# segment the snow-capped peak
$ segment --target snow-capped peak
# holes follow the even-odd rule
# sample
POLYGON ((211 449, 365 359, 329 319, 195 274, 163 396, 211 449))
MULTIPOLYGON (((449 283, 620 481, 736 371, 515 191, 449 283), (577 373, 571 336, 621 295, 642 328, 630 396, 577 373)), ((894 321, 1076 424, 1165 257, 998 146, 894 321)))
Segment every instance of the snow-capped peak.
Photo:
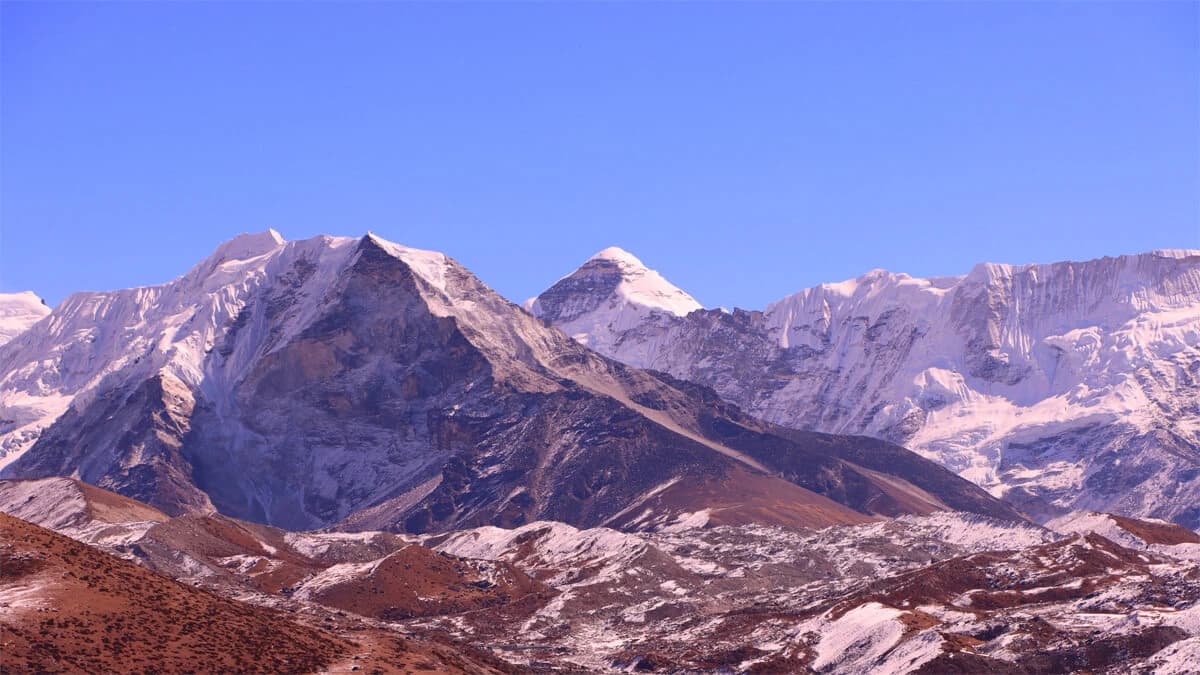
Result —
POLYGON ((210 258, 220 261, 239 260, 245 260, 257 257, 275 251, 287 242, 275 229, 268 229, 262 232, 240 234, 219 246, 210 258))
POLYGON ((448 259, 443 253, 409 247, 389 241, 372 232, 368 232, 366 238, 389 254, 405 263, 427 282, 440 290, 445 291, 445 267, 448 259))
POLYGON ((548 320, 584 344, 594 347, 605 342, 607 337, 657 317, 681 317, 704 307, 691 296, 672 284, 656 271, 647 267, 633 254, 615 246, 603 249, 588 259, 582 266, 537 297, 525 303, 525 307, 538 317, 548 320))
MULTIPOLYGON (((692 311, 704 308, 694 298, 668 281, 656 271, 648 268, 634 255, 618 247, 607 247, 590 258, 587 263, 608 263, 615 264, 621 272, 622 280, 615 291, 625 302, 668 312, 677 316, 685 316, 692 311)), ((581 271, 587 267, 586 262, 581 271)))
POLYGON ((720 323, 703 314, 669 322, 653 316, 640 324, 603 324, 591 329, 576 315, 550 321, 608 357, 714 387, 721 395, 767 421, 826 432, 874 435, 899 441, 1000 494, 1036 494, 1025 510, 1048 519, 1067 509, 1100 509, 1132 515, 1178 518, 1194 527, 1198 479, 1187 471, 1186 454, 1200 445, 1200 420, 1191 404, 1199 391, 1193 374, 1200 363, 1200 250, 1162 249, 1086 260, 1020 264, 980 263, 963 276, 924 279, 882 270, 800 291, 767 306, 758 320, 720 323), (1175 485, 1169 495, 1157 486, 1175 485))
POLYGON ((647 269, 643 262, 634 255, 626 250, 616 246, 610 246, 598 252, 589 258, 587 261, 604 260, 613 262, 634 268, 647 269))
MULTIPOLYGON (((622 248, 613 246, 604 249, 591 256, 578 270, 560 280, 556 286, 570 281, 589 280, 597 283, 588 285, 588 290, 601 290, 621 304, 632 304, 651 310, 664 311, 677 316, 685 316, 692 311, 704 308, 694 298, 668 281, 658 272, 649 268, 637 257, 622 248)), ((530 304, 544 309, 545 303, 537 302, 545 293, 530 304)))
POLYGON ((52 311, 39 296, 29 291, 12 293, 0 293, 0 346, 11 340, 52 311))

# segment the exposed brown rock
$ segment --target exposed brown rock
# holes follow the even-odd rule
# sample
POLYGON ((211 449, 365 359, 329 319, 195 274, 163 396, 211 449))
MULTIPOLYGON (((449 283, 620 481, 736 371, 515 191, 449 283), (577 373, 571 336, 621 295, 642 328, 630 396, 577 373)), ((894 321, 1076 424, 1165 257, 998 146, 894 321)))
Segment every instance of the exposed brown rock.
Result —
POLYGON ((1109 514, 1110 518, 1120 526, 1140 538, 1148 544, 1174 545, 1188 543, 1200 543, 1200 534, 1175 523, 1161 523, 1109 514))
POLYGON ((431 615, 452 614, 498 606, 533 595, 545 602, 556 592, 509 564, 466 560, 434 552, 419 545, 408 545, 377 562, 368 572, 352 575, 307 594, 306 598, 328 606, 347 610, 361 615, 393 621, 431 615))

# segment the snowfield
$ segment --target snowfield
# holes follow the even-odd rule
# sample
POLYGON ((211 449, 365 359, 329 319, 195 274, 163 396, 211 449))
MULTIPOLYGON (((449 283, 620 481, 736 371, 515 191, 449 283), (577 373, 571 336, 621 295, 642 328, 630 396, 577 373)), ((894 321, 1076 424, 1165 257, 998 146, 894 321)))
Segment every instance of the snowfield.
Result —
MULTIPOLYGON (((1176 520, 1200 527, 1200 475, 1191 470, 1200 447, 1200 257, 1198 250, 1163 250, 1096 260, 1027 265, 979 264, 964 276, 924 279, 882 270, 800 291, 758 310, 629 311, 610 299, 625 279, 596 283, 598 271, 590 260, 530 303, 534 312, 594 349, 629 364, 705 384, 757 416, 782 425, 827 432, 875 436, 903 444, 1045 520, 1080 508, 1176 520)), ((615 265, 606 272, 619 277, 627 268, 615 265)))

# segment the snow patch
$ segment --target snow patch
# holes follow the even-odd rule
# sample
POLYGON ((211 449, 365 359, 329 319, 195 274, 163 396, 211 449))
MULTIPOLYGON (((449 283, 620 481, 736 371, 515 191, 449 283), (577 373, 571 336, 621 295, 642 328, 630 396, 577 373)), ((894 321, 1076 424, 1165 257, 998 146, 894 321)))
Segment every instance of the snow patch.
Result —
POLYGON ((935 633, 922 633, 897 648, 906 631, 905 625, 898 619, 906 612, 874 602, 869 602, 847 612, 836 620, 820 617, 809 621, 801 628, 801 633, 815 633, 821 636, 816 646, 816 657, 811 666, 819 672, 844 673, 870 672, 881 675, 897 675, 910 672, 921 664, 934 658, 940 652, 941 638, 935 633))

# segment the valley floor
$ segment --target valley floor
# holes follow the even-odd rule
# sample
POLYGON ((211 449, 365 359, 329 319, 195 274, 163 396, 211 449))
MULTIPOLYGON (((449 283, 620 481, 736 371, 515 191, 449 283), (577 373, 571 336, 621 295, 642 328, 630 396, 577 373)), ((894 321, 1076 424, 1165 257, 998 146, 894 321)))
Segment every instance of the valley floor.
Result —
POLYGON ((487 527, 419 536, 372 532, 288 532, 215 515, 168 518, 136 502, 64 479, 0 482, 1 539, 0 606, 5 671, 400 672, 637 672, 1004 673, 1187 673, 1200 657, 1200 535, 1176 525, 1081 512, 1043 527, 948 511, 817 530, 757 525, 717 525, 698 512, 650 532, 628 533, 605 528, 579 529, 558 522, 537 522, 514 529, 487 527))

